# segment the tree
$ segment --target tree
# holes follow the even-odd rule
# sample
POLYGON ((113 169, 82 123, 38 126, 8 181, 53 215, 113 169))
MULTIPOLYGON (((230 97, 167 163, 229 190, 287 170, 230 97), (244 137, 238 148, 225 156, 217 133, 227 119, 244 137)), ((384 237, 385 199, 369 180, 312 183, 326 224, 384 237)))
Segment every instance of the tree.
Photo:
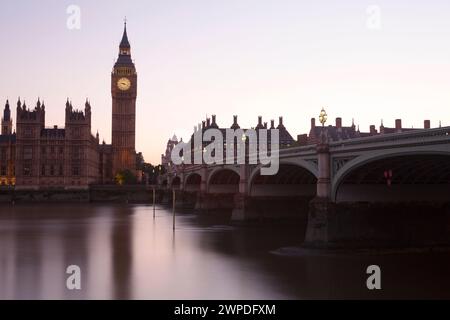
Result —
MULTIPOLYGON (((154 166, 149 163, 143 163, 142 168, 142 170, 145 176, 148 177, 148 183, 153 185, 157 184, 158 178, 161 175, 165 174, 165 169, 162 165, 154 166)), ((147 182, 143 181, 144 185, 147 182)))
POLYGON ((136 167, 140 170, 144 171, 144 167, 146 164, 142 153, 140 152, 136 154, 136 167))
POLYGON ((130 170, 122 170, 124 171, 120 171, 115 177, 115 180, 116 184, 121 185, 130 185, 135 184, 137 183, 137 179, 130 170))

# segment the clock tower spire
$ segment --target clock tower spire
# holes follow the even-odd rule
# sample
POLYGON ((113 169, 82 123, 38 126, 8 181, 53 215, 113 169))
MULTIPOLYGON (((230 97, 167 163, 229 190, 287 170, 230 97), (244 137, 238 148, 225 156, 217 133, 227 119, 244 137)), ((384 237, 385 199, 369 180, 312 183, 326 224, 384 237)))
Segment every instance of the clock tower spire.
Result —
POLYGON ((123 36, 119 46, 119 55, 112 72, 111 77, 112 107, 112 140, 113 162, 113 173, 114 177, 118 173, 127 170, 136 175, 135 127, 136 111, 137 85, 137 74, 135 66, 131 56, 131 46, 128 38, 127 29, 127 23, 125 19, 123 36))

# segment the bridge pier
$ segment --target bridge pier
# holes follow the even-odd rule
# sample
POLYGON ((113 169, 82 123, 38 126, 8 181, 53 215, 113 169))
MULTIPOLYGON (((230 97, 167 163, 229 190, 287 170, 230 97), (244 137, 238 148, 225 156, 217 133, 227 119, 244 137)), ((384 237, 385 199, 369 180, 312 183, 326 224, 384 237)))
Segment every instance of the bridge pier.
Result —
POLYGON ((250 200, 248 196, 242 193, 238 193, 234 196, 233 203, 234 205, 232 213, 232 221, 241 222, 250 220, 257 217, 256 216, 250 209, 249 211, 249 202, 250 200))
POLYGON ((335 205, 331 200, 331 160, 327 134, 328 133, 322 132, 321 141, 317 146, 318 166, 317 197, 310 202, 310 206, 308 218, 308 222, 305 240, 305 245, 309 246, 322 247, 327 246, 333 241, 335 230, 333 227, 335 219, 335 205))
POLYGON ((207 197, 206 193, 199 192, 196 197, 195 210, 204 210, 208 209, 207 202, 207 197))
POLYGON ((208 209, 207 200, 207 186, 208 174, 206 165, 203 165, 200 170, 201 181, 200 184, 200 189, 198 193, 197 192, 197 197, 195 207, 196 210, 203 210, 208 209))
POLYGON ((253 218, 248 207, 249 203, 249 193, 248 186, 249 170, 247 165, 240 165, 240 176, 239 189, 239 193, 235 194, 233 201, 232 221, 244 221, 249 220, 253 218))
POLYGON ((197 192, 187 191, 189 190, 182 190, 179 197, 177 194, 177 203, 180 207, 188 209, 194 209, 197 199, 197 192))
POLYGON ((233 210, 233 194, 198 194, 197 199, 195 206, 195 209, 200 211, 215 210, 233 210))
POLYGON ((185 195, 184 190, 180 189, 179 190, 175 190, 176 196, 175 200, 175 204, 177 208, 185 208, 185 195))
POLYGON ((170 202, 171 197, 170 192, 170 190, 168 189, 163 189, 162 192, 161 203, 164 204, 169 204, 170 202))
POLYGON ((319 198, 317 197, 310 202, 310 207, 308 217, 308 221, 305 240, 305 245, 315 247, 326 247, 333 241, 335 233, 335 211, 336 207, 334 203, 325 198, 319 198))

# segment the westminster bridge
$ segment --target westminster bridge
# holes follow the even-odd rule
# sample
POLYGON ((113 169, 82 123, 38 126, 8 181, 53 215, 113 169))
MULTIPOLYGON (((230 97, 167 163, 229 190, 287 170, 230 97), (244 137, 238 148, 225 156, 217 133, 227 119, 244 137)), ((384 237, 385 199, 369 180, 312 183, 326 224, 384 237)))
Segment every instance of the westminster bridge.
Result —
POLYGON ((179 205, 190 204, 200 210, 229 209, 232 213, 232 219, 236 221, 294 216, 303 217, 306 222, 305 244, 318 245, 344 241, 375 239, 389 244, 393 241, 410 243, 418 239, 437 241, 447 241, 450 233, 450 126, 433 129, 423 129, 336 141, 331 141, 327 138, 317 144, 280 149, 280 171, 274 176, 261 176, 261 165, 183 165, 175 167, 160 181, 163 188, 176 191, 179 205))

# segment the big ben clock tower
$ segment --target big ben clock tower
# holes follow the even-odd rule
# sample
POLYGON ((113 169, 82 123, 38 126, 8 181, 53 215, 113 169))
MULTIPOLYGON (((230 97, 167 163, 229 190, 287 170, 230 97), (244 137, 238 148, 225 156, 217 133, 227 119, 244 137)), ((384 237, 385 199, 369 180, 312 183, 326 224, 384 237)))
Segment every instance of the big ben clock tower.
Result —
POLYGON ((135 66, 131 58, 131 48, 127 34, 126 21, 120 47, 118 61, 115 63, 111 77, 112 107, 112 131, 113 173, 114 177, 119 171, 129 170, 136 176, 135 127, 137 87, 137 75, 135 66))

